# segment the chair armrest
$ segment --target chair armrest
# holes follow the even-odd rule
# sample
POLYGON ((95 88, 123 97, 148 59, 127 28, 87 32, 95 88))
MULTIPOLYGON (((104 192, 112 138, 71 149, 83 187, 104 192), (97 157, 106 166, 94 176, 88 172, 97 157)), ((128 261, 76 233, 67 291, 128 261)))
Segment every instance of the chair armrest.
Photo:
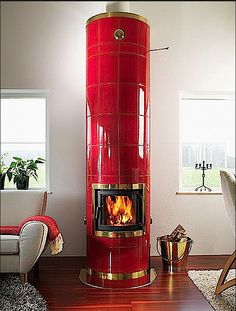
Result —
POLYGON ((20 252, 19 250, 20 260, 20 273, 27 273, 33 266, 43 251, 46 243, 48 231, 48 227, 44 224, 40 222, 33 221, 29 221, 23 226, 20 232, 19 237, 19 246, 20 252))

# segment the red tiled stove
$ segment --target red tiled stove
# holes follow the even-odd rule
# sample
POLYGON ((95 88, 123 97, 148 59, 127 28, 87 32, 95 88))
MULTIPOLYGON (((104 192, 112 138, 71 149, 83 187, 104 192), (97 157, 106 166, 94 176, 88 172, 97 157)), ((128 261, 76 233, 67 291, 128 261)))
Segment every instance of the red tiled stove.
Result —
POLYGON ((111 288, 139 287, 150 283, 150 194, 149 127, 149 96, 150 92, 149 69, 150 30, 146 19, 138 14, 118 12, 108 12, 91 17, 87 23, 87 159, 86 231, 87 235, 87 269, 81 272, 80 276, 82 281, 92 286, 111 288))

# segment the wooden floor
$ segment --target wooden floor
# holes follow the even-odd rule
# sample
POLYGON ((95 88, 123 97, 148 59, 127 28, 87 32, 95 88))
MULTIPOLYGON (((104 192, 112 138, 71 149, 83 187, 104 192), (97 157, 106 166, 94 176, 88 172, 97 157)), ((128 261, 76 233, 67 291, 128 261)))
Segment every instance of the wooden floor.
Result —
MULTIPOLYGON (((42 257, 39 262, 39 276, 36 276, 32 273, 29 274, 29 282, 37 288, 47 301, 49 306, 49 310, 58 310, 101 311, 149 311, 209 311, 213 309, 188 277, 186 272, 176 273, 172 273, 163 272, 160 258, 156 257, 151 258, 152 267, 155 267, 158 275, 154 283, 147 287, 136 289, 100 289, 92 288, 82 284, 79 279, 79 275, 80 269, 86 267, 86 259, 83 257, 42 257)), ((187 269, 218 269, 222 268, 226 260, 227 256, 190 256, 187 269)))

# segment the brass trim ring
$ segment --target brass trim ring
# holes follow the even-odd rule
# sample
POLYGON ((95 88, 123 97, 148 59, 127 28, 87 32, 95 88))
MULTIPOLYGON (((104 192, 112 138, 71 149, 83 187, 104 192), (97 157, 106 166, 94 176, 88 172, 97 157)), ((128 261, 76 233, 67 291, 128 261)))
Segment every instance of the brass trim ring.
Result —
POLYGON ((94 16, 93 16, 87 20, 86 25, 87 25, 93 21, 97 20, 98 19, 110 17, 126 17, 135 19, 143 22, 149 25, 149 24, 148 20, 144 17, 140 15, 134 13, 126 12, 107 12, 105 13, 101 13, 94 16))
POLYGON ((139 237, 144 235, 144 231, 142 230, 139 230, 135 231, 123 231, 119 232, 111 231, 95 231, 95 236, 98 237, 116 238, 126 238, 135 237, 139 237))
POLYGON ((95 276, 104 280, 126 280, 139 278, 144 276, 148 274, 148 273, 147 269, 135 272, 129 273, 116 273, 98 272, 93 270, 89 268, 87 268, 87 273, 91 276, 95 276))

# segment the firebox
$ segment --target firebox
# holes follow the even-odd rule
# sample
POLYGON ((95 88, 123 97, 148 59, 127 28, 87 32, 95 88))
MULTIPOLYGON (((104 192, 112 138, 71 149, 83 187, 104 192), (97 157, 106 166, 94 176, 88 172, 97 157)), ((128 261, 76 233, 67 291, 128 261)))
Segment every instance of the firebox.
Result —
POLYGON ((137 236, 137 232, 143 232, 145 221, 145 197, 144 192, 145 184, 132 184, 130 185, 93 185, 93 198, 94 220, 95 236, 104 236, 109 234, 109 232, 118 232, 122 234, 122 232, 129 232, 130 237, 132 232, 137 236))

